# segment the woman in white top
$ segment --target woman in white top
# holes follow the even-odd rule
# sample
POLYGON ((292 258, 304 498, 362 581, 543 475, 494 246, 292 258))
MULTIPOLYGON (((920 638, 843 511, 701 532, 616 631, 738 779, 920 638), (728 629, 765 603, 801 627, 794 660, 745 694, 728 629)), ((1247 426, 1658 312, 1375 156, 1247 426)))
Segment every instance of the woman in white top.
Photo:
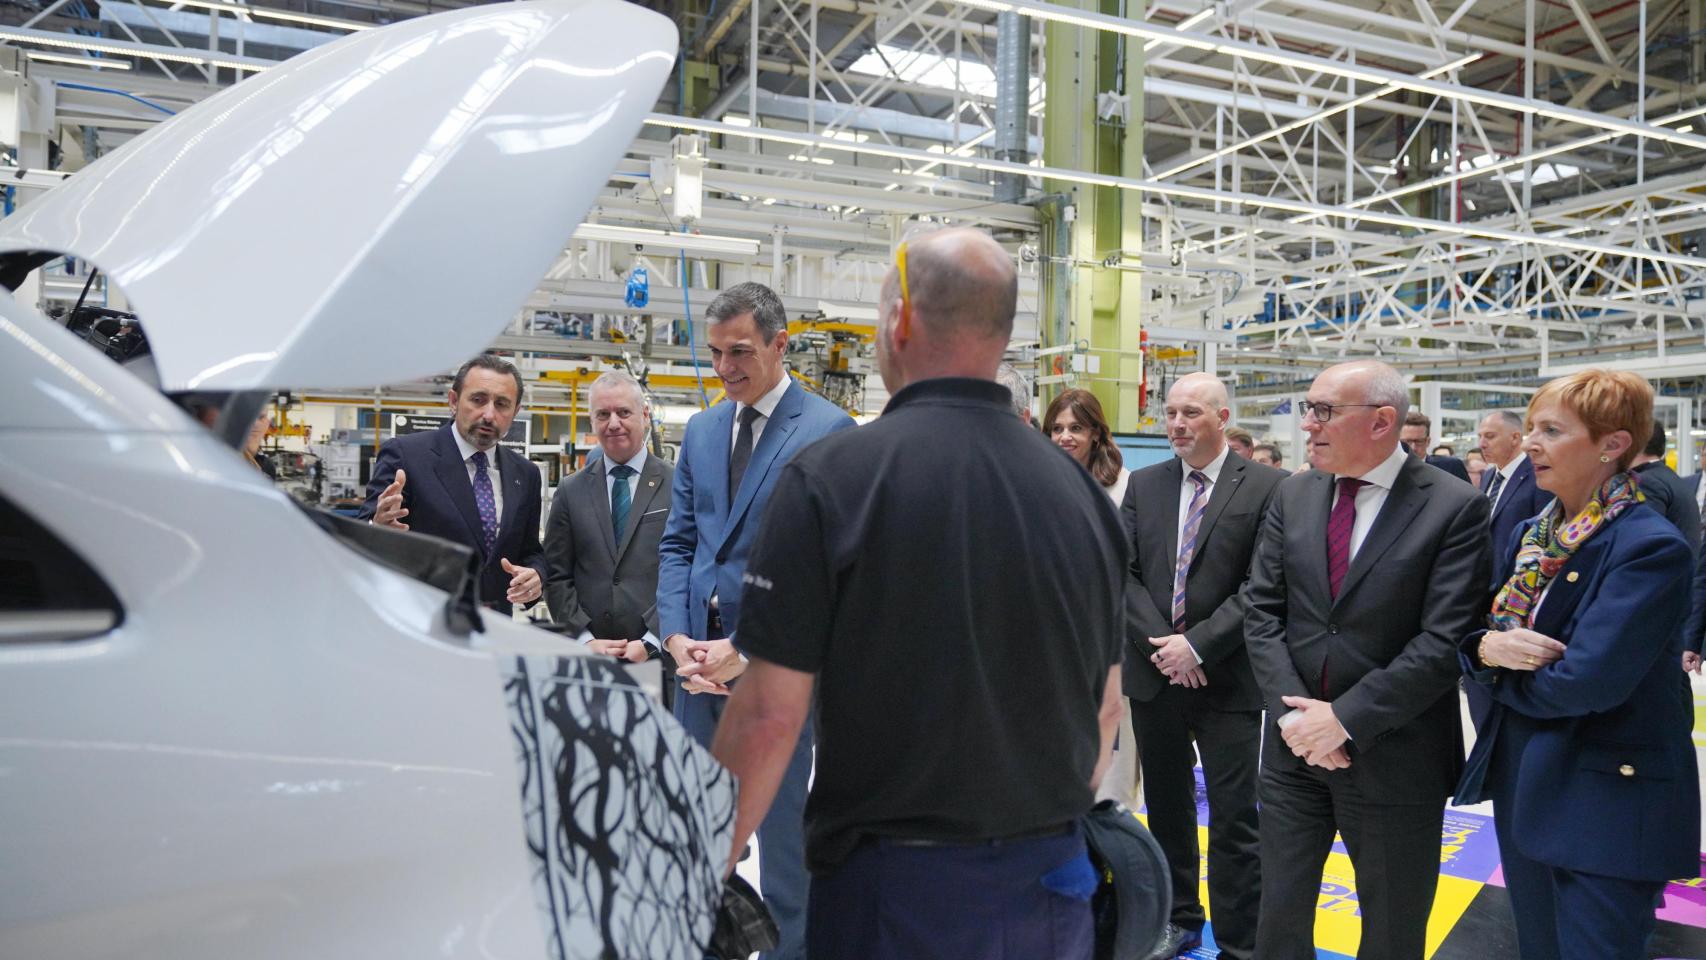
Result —
POLYGON ((1114 442, 1099 400, 1089 391, 1075 388, 1061 392, 1049 406, 1043 421, 1043 431, 1048 438, 1067 452, 1091 473, 1109 494, 1117 507, 1122 502, 1130 472, 1123 465, 1123 456, 1114 442))
MULTIPOLYGON (((1043 433, 1086 468, 1108 493, 1117 508, 1122 504, 1130 472, 1124 467, 1122 453, 1115 444, 1100 403, 1093 393, 1080 389, 1070 389, 1063 392, 1049 405, 1043 420, 1043 433)), ((1097 800, 1112 799, 1135 808, 1139 777, 1135 738, 1128 707, 1122 710, 1122 719, 1110 766, 1098 789, 1097 800)))

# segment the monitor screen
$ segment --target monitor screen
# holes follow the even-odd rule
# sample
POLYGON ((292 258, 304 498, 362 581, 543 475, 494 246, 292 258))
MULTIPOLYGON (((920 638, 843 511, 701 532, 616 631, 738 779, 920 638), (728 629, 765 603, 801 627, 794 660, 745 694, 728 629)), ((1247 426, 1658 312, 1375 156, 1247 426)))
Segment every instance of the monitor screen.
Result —
POLYGON ((1124 466, 1130 470, 1136 470, 1171 459, 1174 455, 1170 443, 1164 434, 1113 433, 1113 438, 1124 458, 1124 466))

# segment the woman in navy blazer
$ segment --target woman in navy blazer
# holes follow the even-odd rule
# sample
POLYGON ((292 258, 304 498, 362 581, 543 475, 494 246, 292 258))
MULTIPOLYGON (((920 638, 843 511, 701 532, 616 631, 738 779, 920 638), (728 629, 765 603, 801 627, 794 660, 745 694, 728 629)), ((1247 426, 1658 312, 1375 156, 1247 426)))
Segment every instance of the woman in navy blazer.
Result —
POLYGON ((1629 463, 1651 430, 1653 393, 1645 381, 1630 373, 1589 370, 1547 383, 1529 406, 1527 449, 1539 487, 1558 498, 1545 512, 1521 525, 1506 546, 1487 630, 1473 635, 1460 648, 1465 671, 1490 691, 1495 705, 1482 724, 1455 801, 1462 805, 1490 799, 1523 960, 1641 960, 1655 924, 1654 912, 1667 880, 1692 874, 1698 867, 1700 824, 1697 768, 1691 738, 1693 705, 1687 677, 1676 669, 1689 602, 1690 554, 1677 529, 1643 501, 1629 463))

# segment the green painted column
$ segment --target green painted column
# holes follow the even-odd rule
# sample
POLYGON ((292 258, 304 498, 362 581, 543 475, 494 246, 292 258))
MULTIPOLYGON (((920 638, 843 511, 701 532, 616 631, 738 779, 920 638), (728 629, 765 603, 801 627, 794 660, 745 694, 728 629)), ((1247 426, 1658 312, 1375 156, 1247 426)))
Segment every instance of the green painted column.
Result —
MULTIPOLYGON (((1045 188, 1062 199, 1040 207, 1047 218, 1043 238, 1044 254, 1050 257, 1039 308, 1041 334, 1044 347, 1087 342, 1098 369, 1080 376, 1101 402, 1115 431, 1137 430, 1142 412, 1140 339, 1141 273, 1099 267, 1102 260, 1123 250, 1134 263, 1141 245, 1141 197, 1133 191, 1051 180, 1045 188), (1066 221, 1069 207, 1076 219, 1066 221)), ((1143 41, 1070 25, 1050 23, 1045 28, 1045 99, 1043 149, 1046 166, 1138 177, 1142 176, 1143 41), (1129 97, 1129 122, 1096 120, 1097 94, 1116 91, 1129 97)), ((1065 5, 1133 18, 1143 17, 1142 0, 1073 0, 1065 5)), ((1043 395, 1049 399, 1060 391, 1061 384, 1049 384, 1043 395)), ((1061 372, 1051 366, 1044 374, 1061 372)))

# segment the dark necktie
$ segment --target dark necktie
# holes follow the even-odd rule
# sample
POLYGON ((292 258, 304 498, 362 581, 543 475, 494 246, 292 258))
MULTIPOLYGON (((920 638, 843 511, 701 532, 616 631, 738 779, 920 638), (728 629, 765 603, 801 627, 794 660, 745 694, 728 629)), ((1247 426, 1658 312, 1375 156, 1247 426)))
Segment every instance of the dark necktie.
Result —
POLYGON ((739 491, 741 482, 752 455, 753 445, 753 423, 761 414, 751 405, 742 407, 739 414, 739 431, 731 454, 729 474, 729 497, 732 504, 739 491))
POLYGON ((1504 475, 1494 468, 1492 478, 1489 484, 1486 496, 1492 504, 1496 505, 1501 490, 1504 483, 1504 475))
POLYGON ((613 531, 616 543, 620 546, 631 504, 631 491, 628 478, 634 475, 636 471, 625 464, 616 466, 610 470, 610 475, 614 480, 611 493, 611 511, 613 531))
POLYGON ((1327 527, 1327 550, 1330 593, 1333 599, 1337 599, 1350 562, 1352 534, 1356 515, 1356 497, 1359 490, 1367 482, 1354 478, 1338 478, 1338 501, 1333 506, 1327 527))
POLYGON ((1189 570, 1195 551, 1202 518, 1206 508, 1208 479, 1201 471, 1192 470, 1188 479, 1194 484, 1194 490, 1186 510, 1186 522, 1181 532, 1172 603, 1172 616, 1174 629, 1183 631, 1185 627, 1185 589, 1189 570))
POLYGON ((484 558, 489 559, 493 552, 497 535, 498 523, 493 486, 488 468, 487 454, 483 451, 478 451, 470 458, 475 467, 473 487, 482 529, 482 549, 484 558))

